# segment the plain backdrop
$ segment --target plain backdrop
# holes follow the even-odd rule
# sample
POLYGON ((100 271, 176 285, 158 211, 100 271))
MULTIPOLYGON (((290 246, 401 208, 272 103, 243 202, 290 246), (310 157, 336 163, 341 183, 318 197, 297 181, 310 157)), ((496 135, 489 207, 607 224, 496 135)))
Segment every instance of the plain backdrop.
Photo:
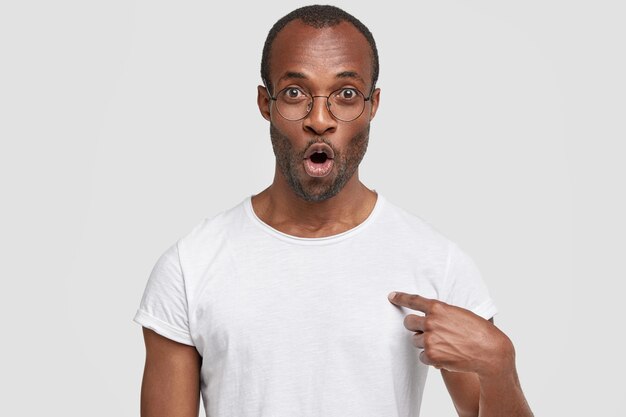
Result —
MULTIPOLYGON (((267 124, 255 107, 261 52, 266 33, 274 22, 302 2, 121 1, 27 1, 4 1, 0 7, 0 175, 2 200, 0 222, 1 416, 138 416, 144 349, 140 326, 132 322, 151 269, 162 252, 195 225, 270 185, 274 165, 267 124)), ((625 28, 626 7, 619 1, 534 0, 521 2, 444 0, 405 2, 335 1, 370 27, 380 51, 381 106, 372 126, 369 149, 361 168, 362 180, 392 201, 431 223, 474 257, 500 310, 495 322, 514 340, 523 389, 537 416, 623 416, 624 375, 623 298, 626 204, 624 178, 626 89, 625 28)), ((422 416, 456 415, 437 371, 432 369, 426 385, 422 416)))

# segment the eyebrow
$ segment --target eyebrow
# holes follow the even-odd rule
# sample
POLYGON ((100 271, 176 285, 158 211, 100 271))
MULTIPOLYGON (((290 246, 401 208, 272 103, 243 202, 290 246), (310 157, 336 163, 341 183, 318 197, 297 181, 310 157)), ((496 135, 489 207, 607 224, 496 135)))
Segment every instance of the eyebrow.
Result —
POLYGON ((288 71, 280 77, 278 81, 281 81, 287 79, 307 79, 306 75, 302 73, 298 72, 294 72, 288 71))
POLYGON ((344 71, 339 73, 338 73, 336 77, 339 78, 349 78, 356 79, 364 83, 366 82, 363 79, 357 72, 353 71, 344 71))

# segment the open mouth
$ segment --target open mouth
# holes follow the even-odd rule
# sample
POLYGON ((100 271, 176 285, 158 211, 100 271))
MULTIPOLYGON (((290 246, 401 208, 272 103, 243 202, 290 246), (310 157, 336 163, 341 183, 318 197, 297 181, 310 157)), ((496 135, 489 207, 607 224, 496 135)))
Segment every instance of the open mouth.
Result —
POLYGON ((327 154, 322 151, 321 151, 313 153, 310 157, 310 159, 313 163, 320 164, 325 162, 328 158, 327 154))
POLYGON ((330 146, 324 143, 317 143, 310 146, 305 153, 304 158, 304 167, 307 174, 313 177, 324 177, 330 173, 334 164, 334 152, 330 146))

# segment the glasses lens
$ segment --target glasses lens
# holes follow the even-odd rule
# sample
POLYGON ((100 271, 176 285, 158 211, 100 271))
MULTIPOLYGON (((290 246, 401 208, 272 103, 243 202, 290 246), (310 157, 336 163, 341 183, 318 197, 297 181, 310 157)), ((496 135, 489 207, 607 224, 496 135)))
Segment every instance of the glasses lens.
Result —
POLYGON ((354 88, 342 88, 332 93, 329 98, 329 105, 331 113, 338 119, 344 121, 352 121, 359 117, 363 112, 365 101, 364 95, 354 88))
POLYGON ((296 87, 289 87, 282 90, 277 94, 276 101, 276 105, 279 112, 285 119, 292 120, 298 120, 306 117, 311 107, 312 99, 307 93, 296 87))
MULTIPOLYGON (((362 93, 358 90, 354 88, 342 88, 333 92, 328 98, 328 108, 333 116, 342 121, 351 121, 356 119, 362 114, 365 104, 365 99, 362 93)), ((286 119, 295 121, 305 118, 311 109, 313 102, 313 98, 298 87, 287 87, 279 92, 276 97, 276 106, 279 113, 286 119)))

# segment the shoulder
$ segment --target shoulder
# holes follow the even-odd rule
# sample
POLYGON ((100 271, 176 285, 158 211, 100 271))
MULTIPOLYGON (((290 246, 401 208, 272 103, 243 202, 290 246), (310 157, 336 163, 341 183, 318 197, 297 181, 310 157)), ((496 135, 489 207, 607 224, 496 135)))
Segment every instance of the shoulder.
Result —
POLYGON ((177 241, 179 252, 187 258, 192 257, 196 254, 205 253, 210 253, 212 248, 217 249, 232 238, 246 224, 245 219, 247 215, 244 201, 233 207, 227 210, 220 212, 214 216, 205 218, 197 224, 186 234, 177 241))
POLYGON ((418 245, 428 247, 432 249, 438 248, 447 252, 454 243, 427 220, 385 199, 385 201, 380 223, 383 228, 398 239, 418 245))

